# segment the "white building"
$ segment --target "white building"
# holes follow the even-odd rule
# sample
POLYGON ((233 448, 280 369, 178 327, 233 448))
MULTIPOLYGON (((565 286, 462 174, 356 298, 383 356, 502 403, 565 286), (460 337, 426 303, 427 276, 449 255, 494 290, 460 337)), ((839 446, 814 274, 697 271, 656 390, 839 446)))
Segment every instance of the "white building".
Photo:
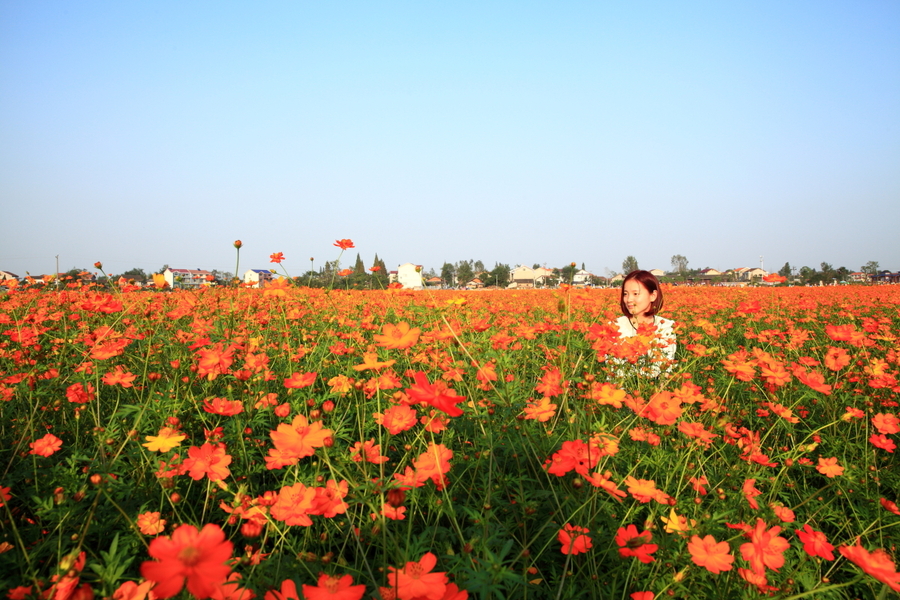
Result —
POLYGON ((166 281, 169 285, 171 289, 179 288, 187 288, 198 287, 209 282, 208 278, 212 277, 212 272, 198 269, 196 270, 172 268, 167 268, 163 273, 166 281))
POLYGON ((398 267, 396 281, 402 285, 404 289, 424 289, 424 284, 422 273, 422 266, 411 263, 406 263, 398 267))
POLYGON ((251 269, 246 271, 243 279, 245 284, 246 284, 250 287, 258 288, 262 286, 267 282, 272 280, 274 276, 270 270, 251 269))

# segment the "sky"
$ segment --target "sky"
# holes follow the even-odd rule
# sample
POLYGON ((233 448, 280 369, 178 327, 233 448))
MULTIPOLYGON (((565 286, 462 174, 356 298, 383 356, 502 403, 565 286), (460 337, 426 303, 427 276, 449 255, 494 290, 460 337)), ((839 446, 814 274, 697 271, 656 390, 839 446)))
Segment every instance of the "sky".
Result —
POLYGON ((0 271, 40 274, 85 268, 101 260, 107 273, 175 267, 235 271, 234 240, 241 239, 240 269, 273 267, 268 255, 283 251, 285 271, 297 276, 338 257, 337 238, 354 240, 341 263, 351 267, 358 252, 368 267, 377 253, 390 269, 408 261, 434 270, 461 260, 560 267, 573 261, 598 275, 621 271, 624 258, 634 255, 641 268, 670 270, 673 254, 687 257, 689 268, 783 267, 831 265, 856 270, 870 261, 900 271, 900 2, 891 1, 619 2, 591 1, 319 2, 96 2, 0 1, 0 271))

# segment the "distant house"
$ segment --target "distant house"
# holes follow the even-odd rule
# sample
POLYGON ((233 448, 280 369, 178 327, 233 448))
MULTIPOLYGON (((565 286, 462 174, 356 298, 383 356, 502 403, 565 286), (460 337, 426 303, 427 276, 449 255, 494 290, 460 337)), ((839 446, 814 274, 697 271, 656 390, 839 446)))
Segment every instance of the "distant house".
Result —
POLYGON ((702 270, 701 269, 700 274, 706 276, 719 276, 723 273, 713 268, 706 268, 702 270))
POLYGON ((761 268, 748 268, 744 273, 742 278, 749 281, 755 278, 761 278, 769 274, 768 272, 761 268))
POLYGON ((510 276, 511 287, 520 288, 531 288, 535 286, 536 276, 535 270, 524 265, 521 265, 516 267, 511 271, 510 276))
POLYGON ((861 272, 854 272, 849 275, 851 281, 856 282, 867 282, 871 280, 871 276, 869 274, 861 272))
POLYGON ((593 276, 591 273, 583 269, 576 272, 573 276, 573 281, 572 281, 574 285, 585 285, 590 283, 593 276))
POLYGON ((466 289, 476 289, 483 288, 484 284, 481 279, 476 277, 465 285, 466 289))
POLYGON ((0 271, 0 281, 11 280, 19 280, 19 276, 11 272, 4 271, 0 271))
POLYGON ((425 282, 428 287, 440 289, 442 286, 442 279, 436 276, 428 279, 425 282))
POLYGON ((542 267, 538 267, 538 268, 534 270, 535 276, 535 285, 546 285, 549 280, 553 275, 553 270, 542 267))
POLYGON ((609 283, 614 283, 619 281, 623 281, 625 276, 623 275, 625 274, 618 273, 614 275, 609 279, 609 283))
POLYGON ((172 289, 179 288, 196 288, 208 282, 212 274, 210 271, 198 269, 194 270, 189 269, 167 268, 163 273, 166 281, 172 289))
POLYGON ((263 269, 250 269, 244 273, 244 283, 250 287, 258 288, 263 286, 274 278, 274 276, 271 270, 263 269))
POLYGON ((665 275, 664 271, 660 269, 651 269, 649 272, 655 276, 657 277, 661 277, 665 275))
POLYGON ((397 282, 401 284, 404 289, 424 289, 424 281, 421 273, 422 269, 422 265, 416 265, 412 263, 406 263, 399 266, 397 270, 397 282))

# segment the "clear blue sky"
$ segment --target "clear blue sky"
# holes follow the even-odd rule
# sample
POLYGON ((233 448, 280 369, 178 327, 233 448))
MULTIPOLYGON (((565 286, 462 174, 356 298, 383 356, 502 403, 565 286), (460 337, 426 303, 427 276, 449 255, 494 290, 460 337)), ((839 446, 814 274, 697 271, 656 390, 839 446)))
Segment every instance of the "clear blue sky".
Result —
POLYGON ((108 272, 163 266, 234 270, 234 239, 244 240, 240 268, 269 268, 268 254, 281 250, 292 275, 336 257, 335 238, 352 238, 368 267, 377 252, 390 268, 409 261, 433 268, 463 259, 558 267, 574 261, 599 274, 620 270, 624 257, 634 254, 642 268, 669 268, 673 254, 685 255, 691 268, 757 266, 762 254, 767 269, 828 263, 856 270, 871 259, 892 270, 900 270, 900 2, 892 1, 626 2, 56 2, 0 1, 0 270, 52 273, 59 254, 61 270, 103 262, 108 272))

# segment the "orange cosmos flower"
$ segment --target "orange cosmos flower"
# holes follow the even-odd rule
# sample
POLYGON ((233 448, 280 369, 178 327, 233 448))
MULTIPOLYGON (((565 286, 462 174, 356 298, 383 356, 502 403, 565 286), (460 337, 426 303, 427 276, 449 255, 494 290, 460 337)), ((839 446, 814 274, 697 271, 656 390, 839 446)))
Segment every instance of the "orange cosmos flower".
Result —
POLYGON ((51 456, 61 448, 62 444, 62 440, 50 433, 48 433, 44 436, 28 445, 31 449, 30 454, 47 457, 51 456))
POLYGON ((590 531, 586 528, 566 523, 563 528, 559 530, 557 538, 561 545, 561 552, 565 555, 575 555, 586 552, 592 547, 592 539, 587 535, 590 531))
POLYGON ((713 574, 718 574, 722 572, 731 570, 734 557, 730 552, 730 547, 727 541, 717 542, 712 535, 708 535, 702 538, 697 535, 693 535, 688 545, 688 549, 691 554, 692 560, 696 565, 703 567, 713 574))
POLYGON ((109 372, 103 376, 102 381, 108 385, 120 385, 124 388, 128 388, 133 387, 133 382, 137 376, 129 372, 125 372, 121 366, 116 366, 115 371, 109 372))
POLYGON ((355 462, 361 462, 364 458, 366 462, 376 464, 381 464, 388 461, 389 457, 381 455, 381 446, 375 443, 375 439, 370 439, 363 444, 362 442, 356 442, 350 449, 351 459, 355 462))
POLYGON ((421 328, 411 328, 407 322, 403 321, 395 325, 389 323, 385 323, 382 328, 382 334, 372 336, 377 345, 389 349, 402 349, 411 347, 416 344, 421 333, 421 328))
POLYGON ((176 528, 171 537, 158 537, 150 543, 148 554, 156 561, 145 561, 141 566, 141 574, 145 579, 157 582, 152 591, 158 599, 165 599, 178 594, 186 584, 188 591, 198 599, 204 599, 212 596, 218 586, 226 581, 231 570, 226 563, 231 557, 233 548, 232 542, 226 540, 224 533, 218 525, 208 523, 198 532, 195 527, 185 524, 176 528))
POLYGON ((785 560, 783 553, 790 547, 787 540, 777 535, 781 531, 781 527, 777 526, 767 529, 764 520, 758 518, 755 528, 750 533, 751 541, 742 545, 740 549, 742 558, 750 563, 752 570, 758 574, 764 573, 766 567, 777 571, 783 565, 785 560))
POLYGON ((841 348, 829 347, 825 357, 825 364, 827 368, 833 371, 839 371, 850 363, 851 358, 847 351, 841 348))
POLYGON ((624 558, 631 557, 636 557, 641 562, 646 564, 655 561, 655 558, 651 556, 659 547, 655 544, 651 544, 653 534, 649 531, 638 533, 636 526, 632 524, 624 528, 620 527, 617 531, 615 538, 616 543, 620 546, 619 551, 620 555, 624 558))
POLYGON ((359 365, 354 365, 353 369, 361 372, 367 370, 379 370, 393 365, 397 361, 391 360, 382 362, 378 361, 377 353, 373 352, 369 353, 364 353, 363 358, 363 364, 359 365))
MULTIPOLYGON (((890 501, 885 498, 881 498, 880 503, 885 509, 894 514, 900 516, 900 509, 895 502, 890 501)), ((1 487, 0 491, 2 491, 1 487)), ((0 506, 2 506, 1 502, 0 506)))
POLYGON ((154 286, 158 289, 164 289, 169 285, 165 278, 165 275, 161 273, 152 274, 152 278, 154 286))
POLYGON ((271 506, 270 511, 272 518, 289 525, 312 526, 312 521, 309 515, 315 504, 316 492, 314 488, 309 488, 300 482, 290 486, 283 486, 279 492, 276 502, 271 506))
POLYGON ((869 439, 870 443, 878 448, 882 449, 892 454, 896 446, 894 441, 882 434, 877 435, 873 434, 869 439))
POLYGON ((298 389, 311 386, 315 381, 317 374, 316 372, 310 372, 304 373, 294 372, 290 378, 284 379, 284 385, 288 388, 298 389))
POLYGON ((353 274, 353 270, 348 268, 346 269, 339 270, 337 274, 341 277, 346 277, 352 274, 353 274))
POLYGON ((377 424, 384 426, 392 435, 396 435, 413 427, 418 419, 415 410, 406 405, 396 405, 387 409, 383 414, 374 412, 373 416, 377 424))
POLYGON ((293 580, 287 579, 282 582, 281 590, 270 590, 265 593, 264 600, 300 600, 300 596, 296 589, 296 585, 293 580))
POLYGON ((682 411, 679 400, 666 390, 653 395, 646 407, 642 415, 658 425, 670 425, 675 423, 677 419, 681 417, 682 411))
POLYGON ((324 428, 321 421, 310 423, 304 415, 296 415, 290 425, 284 424, 279 424, 276 430, 270 433, 276 450, 287 454, 294 458, 294 462, 302 458, 311 456, 315 453, 315 449, 324 446, 327 439, 333 435, 333 430, 324 428))
POLYGON ((230 471, 227 467, 232 461, 232 457, 226 453, 224 444, 215 444, 205 443, 200 447, 192 446, 188 451, 189 458, 185 459, 182 466, 195 481, 207 476, 211 482, 223 480, 230 475, 230 471))
POLYGON ((877 413, 871 420, 873 426, 877 429, 880 434, 893 434, 900 433, 900 421, 895 414, 888 413, 877 413))
POLYGON ((897 571, 894 563, 884 550, 878 549, 870 553, 862 547, 858 537, 856 546, 842 546, 838 549, 843 556, 861 568, 865 572, 888 586, 895 591, 900 592, 900 575, 897 571))
POLYGON ((154 581, 145 581, 139 584, 133 581, 124 581, 113 593, 112 600, 144 600, 148 598, 155 598, 155 595, 151 596, 149 595, 154 584, 154 581))
POLYGON ((637 479, 628 475, 622 483, 628 487, 628 491, 639 503, 647 503, 654 500, 662 504, 667 504, 671 498, 663 491, 656 488, 655 480, 637 479))
POLYGON ((759 505, 755 498, 763 493, 755 487, 756 479, 746 479, 742 487, 742 493, 750 506, 755 510, 759 509, 759 505))
POLYGON ((550 368, 544 367, 545 373, 536 387, 538 393, 551 398, 562 393, 567 386, 567 382, 562 380, 562 376, 558 368, 550 368))
POLYGON ((609 494, 618 501, 627 496, 626 492, 619 489, 617 485, 611 480, 612 474, 608 469, 603 475, 598 472, 586 475, 585 479, 592 485, 601 489, 609 494))
POLYGON ((145 535, 156 535, 160 533, 164 530, 166 522, 165 520, 160 518, 160 512, 145 512, 137 516, 136 524, 140 532, 145 535))
POLYGON ((813 530, 807 523, 802 530, 796 530, 797 535, 804 546, 804 551, 809 555, 813 557, 817 556, 829 560, 834 560, 833 550, 834 548, 828 541, 824 533, 813 530))
POLYGON ((388 579, 390 585, 396 592, 396 597, 400 600, 411 600, 421 598, 427 600, 442 600, 446 590, 448 579, 445 573, 432 573, 431 570, 436 566, 437 560, 435 555, 428 552, 417 562, 407 562, 405 566, 399 570, 393 567, 388 567, 389 572, 388 579))
POLYGON ((205 399, 203 408, 205 412, 222 416, 233 416, 243 412, 243 405, 241 401, 237 400, 233 401, 222 398, 213 398, 211 402, 210 399, 205 399))
POLYGON ((557 406, 556 404, 552 404, 549 397, 543 397, 539 401, 529 403, 524 410, 526 420, 537 420, 540 422, 545 422, 551 419, 555 414, 557 406))
POLYGON ((284 260, 284 256, 282 252, 277 252, 270 255, 270 262, 275 263, 280 263, 284 260))
POLYGON ((342 576, 330 575, 323 573, 319 576, 316 586, 302 584, 302 592, 305 600, 360 600, 365 593, 365 585, 353 585, 353 579, 351 575, 347 574, 342 576))
POLYGON ((817 471, 829 478, 833 478, 837 476, 842 475, 844 471, 844 467, 838 465, 838 460, 836 457, 826 458, 820 458, 818 460, 818 465, 816 468, 817 471))
POLYGON ((350 249, 355 247, 353 242, 349 239, 340 239, 335 241, 334 246, 338 247, 342 250, 350 249))
POLYGON ((465 397, 459 396, 442 381, 438 381, 433 384, 429 383, 427 375, 420 371, 415 373, 414 377, 416 384, 406 390, 407 395, 416 402, 425 403, 434 408, 443 412, 452 417, 457 417, 463 415, 463 410, 456 405, 463 401, 465 397))

